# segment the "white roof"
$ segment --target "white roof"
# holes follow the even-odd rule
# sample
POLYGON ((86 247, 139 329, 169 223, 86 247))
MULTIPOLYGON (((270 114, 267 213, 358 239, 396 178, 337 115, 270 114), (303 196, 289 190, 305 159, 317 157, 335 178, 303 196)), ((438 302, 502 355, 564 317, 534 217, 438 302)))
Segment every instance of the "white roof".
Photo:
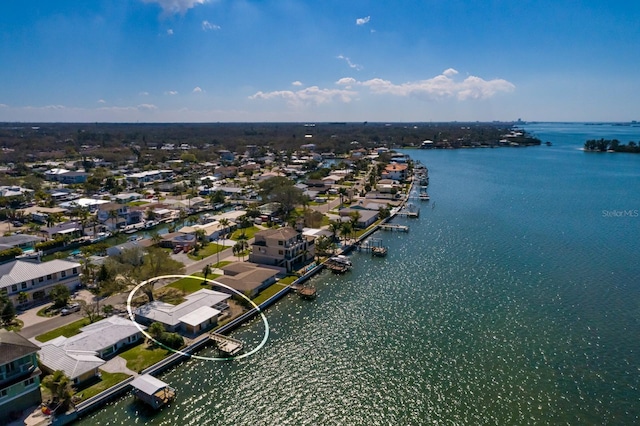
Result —
POLYGON ((131 382, 131 386, 148 395, 154 395, 158 391, 167 387, 168 385, 160 380, 148 374, 144 374, 136 378, 131 382))
POLYGON ((180 323, 185 316, 203 306, 211 307, 229 298, 229 294, 206 289, 201 289, 187 296, 184 302, 178 305, 173 305, 159 301, 150 302, 136 309, 135 314, 152 321, 157 321, 170 326, 174 326, 180 323))
POLYGON ((82 264, 59 259, 40 263, 24 260, 16 260, 0 265, 0 289, 11 285, 35 279, 63 271, 67 271, 73 268, 80 268, 82 264))
POLYGON ((97 353, 93 351, 67 351, 50 342, 38 343, 42 347, 38 353, 39 361, 48 369, 54 371, 61 370, 69 377, 73 379, 102 366, 106 362, 97 357, 97 353))
MULTIPOLYGON (((48 342, 60 347, 68 351, 72 350, 93 351, 99 352, 127 338, 140 332, 136 325, 130 320, 116 316, 115 315, 84 327, 80 329, 81 333, 68 338, 61 336, 48 342)), ((144 329, 147 327, 140 326, 144 329)))
POLYGON ((110 202, 106 200, 95 199, 91 198, 81 198, 72 201, 61 203, 60 206, 69 208, 70 207, 86 207, 104 204, 110 202))
POLYGON ((184 323, 191 326, 196 326, 203 323, 208 320, 219 315, 221 311, 207 306, 203 306, 195 310, 180 318, 180 322, 184 323))

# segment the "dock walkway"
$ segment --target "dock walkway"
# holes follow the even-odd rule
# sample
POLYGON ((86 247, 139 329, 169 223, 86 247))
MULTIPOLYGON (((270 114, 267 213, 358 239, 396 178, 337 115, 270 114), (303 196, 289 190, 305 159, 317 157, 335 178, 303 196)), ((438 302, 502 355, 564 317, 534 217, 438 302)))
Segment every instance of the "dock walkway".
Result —
POLYGON ((231 337, 213 332, 209 333, 211 339, 216 345, 219 350, 224 353, 233 356, 237 354, 242 351, 244 345, 242 341, 232 338, 231 337))

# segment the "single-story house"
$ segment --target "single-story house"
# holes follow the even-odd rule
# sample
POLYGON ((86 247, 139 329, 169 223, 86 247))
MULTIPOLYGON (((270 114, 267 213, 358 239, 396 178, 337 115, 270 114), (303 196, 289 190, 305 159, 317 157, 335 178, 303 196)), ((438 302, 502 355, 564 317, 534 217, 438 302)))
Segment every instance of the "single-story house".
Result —
POLYGON ((36 236, 24 234, 16 234, 18 235, 0 236, 0 251, 16 247, 20 248, 24 252, 30 252, 35 250, 35 244, 42 241, 42 238, 36 236))
POLYGON ((195 234, 187 234, 180 232, 175 232, 162 235, 162 239, 159 244, 161 247, 170 248, 174 248, 179 246, 183 247, 194 247, 196 243, 196 238, 195 234))
MULTIPOLYGON (((142 333, 134 323, 128 319, 122 318, 115 315, 80 328, 80 333, 69 338, 61 336, 43 343, 54 345, 67 352, 87 351, 96 353, 99 358, 105 358, 114 355, 119 349, 137 342, 144 337, 142 333)), ((140 326, 144 329, 147 327, 140 326)))
MULTIPOLYGON (((263 267, 253 263, 245 262, 235 262, 222 268, 224 275, 215 279, 217 281, 234 289, 250 297, 254 297, 264 289, 275 283, 279 270, 263 267)), ((220 291, 229 292, 229 290, 219 285, 220 291)))
POLYGON ((99 368, 106 362, 97 356, 97 352, 91 351, 65 351, 64 349, 49 342, 40 344, 42 345, 38 353, 39 357, 39 363, 43 370, 48 373, 52 373, 57 370, 63 371, 65 375, 69 377, 75 386, 99 376, 99 368))
POLYGON ((49 228, 44 228, 39 231, 41 235, 48 239, 52 239, 58 236, 69 236, 72 238, 76 238, 82 235, 82 227, 80 223, 76 222, 66 222, 54 226, 49 228))
POLYGON ((195 335, 216 325, 220 314, 229 308, 226 301, 231 295, 207 289, 201 289, 185 297, 185 301, 178 305, 174 305, 156 300, 134 310, 136 321, 148 325, 157 322, 162 323, 167 331, 184 333, 188 335, 195 335))
POLYGON ((359 218, 356 227, 363 229, 368 227, 374 223, 378 218, 378 211, 346 208, 339 211, 340 218, 346 218, 350 217, 351 213, 356 212, 359 214, 359 218))

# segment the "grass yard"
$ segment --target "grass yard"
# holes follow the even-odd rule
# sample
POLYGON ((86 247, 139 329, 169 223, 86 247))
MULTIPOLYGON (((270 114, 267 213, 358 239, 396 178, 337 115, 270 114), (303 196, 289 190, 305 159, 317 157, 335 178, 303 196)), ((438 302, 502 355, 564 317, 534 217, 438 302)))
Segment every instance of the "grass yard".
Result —
POLYGON ((232 235, 231 238, 233 240, 238 240, 238 237, 243 233, 247 236, 247 240, 253 238, 256 232, 260 231, 260 229, 253 225, 250 227, 235 230, 232 235))
POLYGON ((67 325, 50 331, 35 337, 39 342, 45 342, 53 339, 60 336, 71 337, 75 335, 80 333, 80 328, 90 324, 89 318, 84 318, 77 321, 71 323, 67 325))
POLYGON ((279 280, 278 282, 282 284, 287 285, 292 284, 298 277, 294 275, 289 275, 291 276, 288 276, 279 280))
POLYGON ((286 287, 277 282, 262 291, 259 295, 252 299, 255 304, 259 305, 280 291, 286 287))
POLYGON ((139 372, 162 360, 163 359, 172 354, 172 352, 157 346, 151 346, 146 343, 143 343, 120 354, 120 357, 124 358, 127 362, 127 368, 139 372))
POLYGON ((192 254, 194 252, 192 251, 188 253, 188 257, 193 260, 201 260, 205 258, 215 254, 225 249, 225 246, 214 243, 209 243, 208 245, 199 249, 197 256, 192 254))
POLYGON ((79 402, 86 400, 121 382, 131 376, 124 373, 111 373, 101 370, 100 369, 101 376, 101 380, 94 384, 78 392, 75 396, 79 398, 79 402))
MULTIPOLYGON (((182 291, 187 294, 189 294, 199 290, 203 288, 207 288, 207 285, 202 285, 203 281, 203 275, 200 271, 191 275, 193 278, 189 277, 180 279, 171 284, 168 285, 168 287, 172 287, 182 291)), ((215 274, 211 274, 206 277, 209 279, 215 279, 221 275, 215 274)))

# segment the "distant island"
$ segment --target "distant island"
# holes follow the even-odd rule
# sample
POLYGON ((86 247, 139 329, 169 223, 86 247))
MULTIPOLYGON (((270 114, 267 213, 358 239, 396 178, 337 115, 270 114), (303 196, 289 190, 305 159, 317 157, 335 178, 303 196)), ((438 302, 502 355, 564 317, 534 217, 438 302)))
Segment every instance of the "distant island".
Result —
POLYGON ((640 145, 633 141, 628 142, 627 144, 621 143, 616 139, 611 140, 602 138, 598 140, 597 139, 587 140, 584 145, 584 150, 590 152, 615 152, 636 153, 640 153, 640 145))

